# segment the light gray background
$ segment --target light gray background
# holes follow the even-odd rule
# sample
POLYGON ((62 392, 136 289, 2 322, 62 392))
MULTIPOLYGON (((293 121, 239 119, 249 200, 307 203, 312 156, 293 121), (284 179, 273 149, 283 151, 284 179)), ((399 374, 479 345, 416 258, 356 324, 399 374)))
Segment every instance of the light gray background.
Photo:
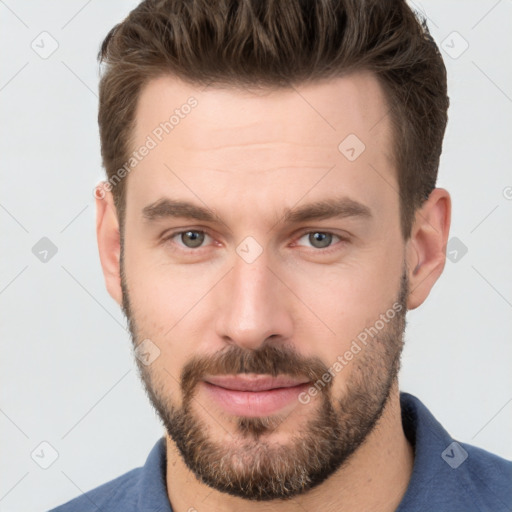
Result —
MULTIPOLYGON (((1 377, 0 429, 1 437, 0 510, 30 512, 48 509, 144 463, 151 447, 164 432, 139 383, 123 316, 105 289, 96 246, 93 187, 102 177, 96 119, 98 70, 96 55, 104 35, 138 2, 117 0, 27 1, 0 0, 0 43, 2 50, 0 74, 1 241, 0 292, 1 377), (30 454, 45 440, 58 452, 58 458, 46 471, 36 464, 30 454), (44 264, 31 251, 40 238, 47 237, 59 248, 57 254, 44 264), (30 47, 48 51, 52 44, 45 31, 58 42, 58 49, 45 60, 30 47)), ((414 5, 426 12, 433 36, 441 43, 449 75, 450 115, 438 185, 450 190, 453 200, 452 236, 459 238, 469 251, 455 263, 450 261, 426 303, 418 311, 410 312, 400 389, 417 395, 455 438, 512 459, 512 334, 512 183, 511 162, 512 72, 510 67, 512 0, 450 1, 425 1, 414 5)))

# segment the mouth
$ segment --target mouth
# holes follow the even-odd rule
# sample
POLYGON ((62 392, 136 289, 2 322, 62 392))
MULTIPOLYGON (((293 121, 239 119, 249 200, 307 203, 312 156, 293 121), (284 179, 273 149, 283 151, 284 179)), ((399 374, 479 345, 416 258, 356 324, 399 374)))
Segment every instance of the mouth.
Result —
POLYGON ((311 384, 307 379, 288 376, 273 376, 257 374, 239 374, 235 375, 208 376, 202 380, 202 385, 209 397, 227 413, 236 416, 254 417, 271 415, 280 411, 294 402, 298 403, 298 396, 311 384))

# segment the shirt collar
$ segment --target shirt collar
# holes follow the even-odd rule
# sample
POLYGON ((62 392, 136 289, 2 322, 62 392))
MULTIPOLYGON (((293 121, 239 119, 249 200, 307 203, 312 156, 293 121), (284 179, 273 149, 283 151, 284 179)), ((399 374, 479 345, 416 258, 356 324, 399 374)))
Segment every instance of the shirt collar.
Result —
POLYGON ((168 497, 166 481, 166 438, 162 437, 157 442, 152 449, 148 456, 142 471, 141 477, 137 483, 139 488, 137 493, 138 497, 138 505, 137 510, 141 511, 162 512, 173 512, 168 497))
POLYGON ((427 503, 431 506, 428 510, 444 509, 446 497, 466 481, 467 476, 463 467, 460 471, 454 472, 454 466, 458 463, 465 452, 461 445, 455 442, 448 433, 419 399, 409 393, 401 392, 400 397, 402 416, 402 423, 405 434, 414 449, 414 466, 408 486, 396 512, 403 512, 417 509, 418 505, 427 503))

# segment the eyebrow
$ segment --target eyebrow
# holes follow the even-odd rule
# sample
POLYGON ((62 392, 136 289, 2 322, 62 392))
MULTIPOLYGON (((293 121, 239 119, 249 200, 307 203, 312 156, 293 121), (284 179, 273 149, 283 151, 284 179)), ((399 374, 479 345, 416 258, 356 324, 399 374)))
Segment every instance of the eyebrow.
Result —
POLYGON ((188 218, 206 222, 213 222, 217 220, 215 215, 208 209, 194 204, 187 201, 181 201, 168 198, 162 198, 157 201, 143 208, 142 213, 145 220, 150 222, 165 218, 188 218))
MULTIPOLYGON (((286 209, 282 218, 282 223, 295 224, 312 220, 318 220, 334 218, 345 218, 352 217, 369 219, 373 217, 371 209, 366 205, 346 197, 322 200, 299 207, 286 209)), ((167 218, 186 218, 204 222, 218 222, 219 218, 212 211, 205 207, 197 205, 187 201, 175 200, 168 198, 162 198, 143 208, 142 213, 144 219, 148 222, 152 222, 167 218)))
POLYGON ((319 220, 333 218, 338 218, 357 217, 367 219, 372 219, 372 214, 371 209, 367 206, 349 198, 344 197, 324 200, 302 206, 298 208, 286 209, 283 221, 291 224, 305 222, 311 220, 319 220))

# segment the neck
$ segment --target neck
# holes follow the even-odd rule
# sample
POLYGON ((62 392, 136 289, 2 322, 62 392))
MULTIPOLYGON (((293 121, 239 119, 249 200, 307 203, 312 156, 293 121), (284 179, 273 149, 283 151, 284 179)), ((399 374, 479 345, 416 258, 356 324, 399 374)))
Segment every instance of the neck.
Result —
POLYGON ((375 512, 390 512, 396 510, 407 488, 413 467, 414 455, 412 447, 407 440, 403 431, 399 398, 398 382, 395 381, 388 402, 378 423, 360 447, 340 469, 324 482, 306 493, 286 501, 277 500, 273 502, 254 502, 231 496, 212 489, 196 479, 184 463, 173 441, 167 435, 167 471, 166 478, 168 494, 174 512, 182 512, 207 510, 214 512, 243 510, 247 512, 255 512, 278 509, 283 512, 309 510, 353 512, 363 510, 375 512))

